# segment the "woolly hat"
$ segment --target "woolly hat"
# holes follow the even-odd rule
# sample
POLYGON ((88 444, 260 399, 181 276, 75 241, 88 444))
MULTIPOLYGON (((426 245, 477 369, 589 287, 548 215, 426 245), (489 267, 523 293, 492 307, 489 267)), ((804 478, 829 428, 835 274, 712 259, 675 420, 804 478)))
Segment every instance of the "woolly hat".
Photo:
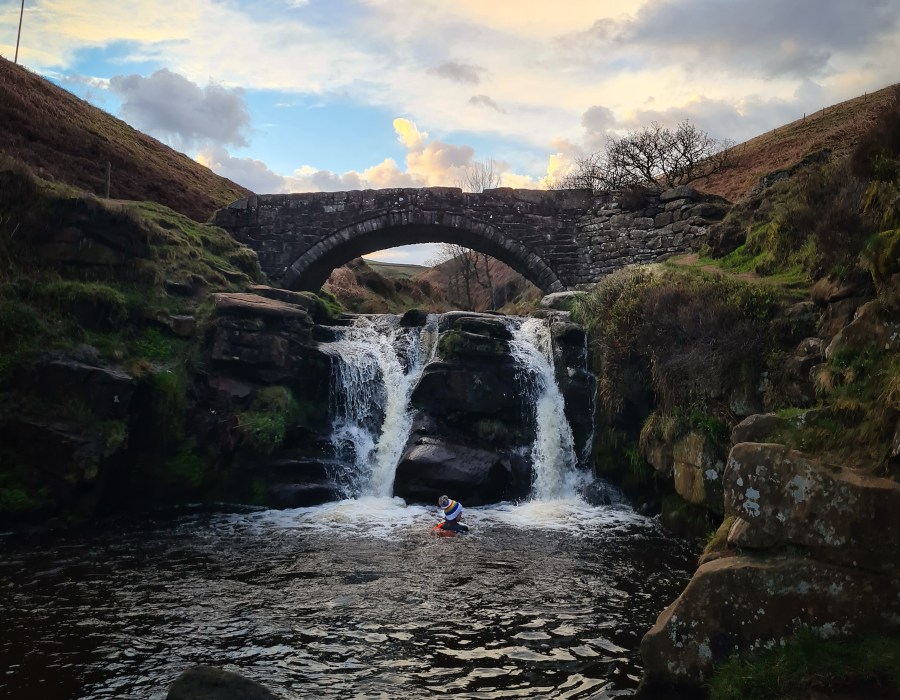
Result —
POLYGON ((446 520, 456 520, 461 516, 463 509, 460 503, 445 496, 441 496, 438 503, 444 512, 444 516, 446 520))

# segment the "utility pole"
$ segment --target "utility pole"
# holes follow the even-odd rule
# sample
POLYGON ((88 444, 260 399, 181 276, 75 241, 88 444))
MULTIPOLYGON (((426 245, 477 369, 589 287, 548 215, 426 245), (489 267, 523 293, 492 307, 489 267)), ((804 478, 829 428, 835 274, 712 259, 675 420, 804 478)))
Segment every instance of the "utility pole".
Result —
POLYGON ((25 0, 22 0, 21 3, 20 14, 20 18, 18 28, 16 47, 15 51, 14 64, 17 64, 18 53, 21 34, 22 23, 24 11, 24 6, 25 0))

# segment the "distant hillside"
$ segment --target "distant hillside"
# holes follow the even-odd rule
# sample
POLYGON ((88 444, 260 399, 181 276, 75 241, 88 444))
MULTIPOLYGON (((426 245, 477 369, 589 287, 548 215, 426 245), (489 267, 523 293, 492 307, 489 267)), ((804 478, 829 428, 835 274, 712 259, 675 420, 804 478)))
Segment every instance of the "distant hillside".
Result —
POLYGON ((148 200, 163 204, 198 221, 206 221, 216 209, 250 194, 248 190, 214 173, 185 155, 134 129, 123 122, 23 68, 0 57, 0 151, 26 164, 42 178, 67 184, 103 196, 106 189, 107 161, 111 164, 110 198, 141 201, 148 200))
POLYGON ((430 269, 429 267, 421 265, 390 263, 379 261, 365 259, 366 264, 373 270, 377 272, 384 277, 391 279, 408 279, 413 277, 430 269))
POLYGON ((723 196, 732 201, 736 201, 747 195, 762 176, 797 163, 806 155, 829 147, 838 156, 849 154, 863 132, 874 123, 876 115, 888 105, 895 93, 900 90, 899 83, 872 93, 830 106, 735 146, 735 167, 695 183, 698 190, 723 196))
MULTIPOLYGON (((480 270, 476 278, 472 279, 469 286, 472 300, 472 309, 479 311, 537 301, 542 297, 539 290, 513 269, 496 259, 489 258, 490 285, 484 272, 480 270), (491 304, 491 296, 489 289, 493 289, 493 304, 491 304)), ((434 267, 415 277, 414 281, 428 283, 432 288, 440 290, 450 303, 458 308, 468 308, 468 296, 465 289, 465 282, 459 271, 459 263, 455 260, 450 260, 434 267)))

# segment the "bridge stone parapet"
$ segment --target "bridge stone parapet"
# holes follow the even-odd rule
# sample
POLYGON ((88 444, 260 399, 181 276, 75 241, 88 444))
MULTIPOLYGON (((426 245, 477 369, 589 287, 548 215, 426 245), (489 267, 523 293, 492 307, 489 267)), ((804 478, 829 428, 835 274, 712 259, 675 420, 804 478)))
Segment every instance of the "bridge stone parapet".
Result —
POLYGON ((697 249, 704 240, 708 224, 723 217, 727 207, 723 202, 705 199, 690 188, 679 188, 648 199, 638 207, 624 208, 618 195, 597 195, 587 190, 532 190, 501 188, 466 194, 457 188, 405 188, 345 192, 250 196, 216 212, 213 222, 229 230, 236 239, 256 250, 265 274, 285 287, 318 290, 333 269, 363 254, 401 245, 431 242, 451 242, 488 254, 508 264, 545 292, 561 291, 595 280, 624 265, 657 261, 675 253, 697 249))

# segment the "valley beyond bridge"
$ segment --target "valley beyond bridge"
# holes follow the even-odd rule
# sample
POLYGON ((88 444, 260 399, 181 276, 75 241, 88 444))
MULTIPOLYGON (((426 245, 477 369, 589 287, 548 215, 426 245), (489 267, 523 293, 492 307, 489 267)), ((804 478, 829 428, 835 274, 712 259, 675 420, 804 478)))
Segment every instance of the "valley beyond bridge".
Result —
POLYGON ((674 254, 695 250, 705 241, 707 225, 724 217, 729 205, 719 198, 700 195, 689 186, 643 197, 638 206, 623 208, 616 194, 596 194, 588 190, 534 190, 499 188, 469 194, 457 188, 431 187, 273 195, 255 195, 237 201, 215 213, 213 222, 256 251, 263 271, 274 281, 290 289, 316 291, 324 284, 332 270, 361 255, 397 246, 433 242, 449 242, 493 256, 523 275, 545 293, 557 292, 595 281, 614 270, 630 264, 659 261, 674 254))

